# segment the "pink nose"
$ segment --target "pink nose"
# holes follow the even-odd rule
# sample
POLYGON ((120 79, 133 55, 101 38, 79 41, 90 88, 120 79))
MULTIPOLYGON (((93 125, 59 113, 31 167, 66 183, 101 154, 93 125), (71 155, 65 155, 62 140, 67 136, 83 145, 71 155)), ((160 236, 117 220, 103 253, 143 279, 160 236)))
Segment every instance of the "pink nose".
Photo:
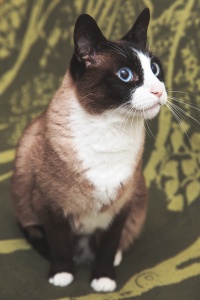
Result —
POLYGON ((150 92, 159 98, 160 98, 163 92, 163 88, 159 86, 152 86, 150 90, 150 92))

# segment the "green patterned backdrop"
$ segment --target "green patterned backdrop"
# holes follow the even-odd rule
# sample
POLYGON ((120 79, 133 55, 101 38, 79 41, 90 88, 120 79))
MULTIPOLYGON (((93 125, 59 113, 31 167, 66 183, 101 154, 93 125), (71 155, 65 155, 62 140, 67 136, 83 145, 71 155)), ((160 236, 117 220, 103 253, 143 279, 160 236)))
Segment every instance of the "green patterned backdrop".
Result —
POLYGON ((200 1, 190 0, 185 1, 175 0, 166 1, 154 0, 50 0, 0 0, 0 225, 0 300, 37 300, 54 299, 101 300, 133 299, 137 300, 200 299, 200 128, 200 1), (55 288, 47 283, 48 262, 43 259, 27 244, 17 226, 11 209, 10 182, 16 145, 27 123, 43 111, 59 86, 68 65, 73 49, 73 29, 76 18, 82 13, 89 13, 95 18, 106 37, 114 40, 124 35, 131 26, 139 13, 145 6, 151 9, 151 21, 148 34, 150 48, 162 61, 166 74, 166 82, 169 98, 168 107, 164 107, 157 118, 146 125, 147 139, 144 160, 144 172, 150 192, 150 201, 147 221, 142 237, 126 255, 122 264, 117 270, 118 287, 117 291, 108 295, 94 294, 89 286, 90 271, 88 266, 78 266, 76 280, 71 286, 64 288, 55 288))

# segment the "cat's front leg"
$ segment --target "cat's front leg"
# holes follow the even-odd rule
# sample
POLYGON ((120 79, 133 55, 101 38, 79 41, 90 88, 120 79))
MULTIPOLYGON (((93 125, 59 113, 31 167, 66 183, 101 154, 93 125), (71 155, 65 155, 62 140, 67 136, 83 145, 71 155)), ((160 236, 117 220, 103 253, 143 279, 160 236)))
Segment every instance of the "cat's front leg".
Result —
POLYGON ((120 238, 121 234, 127 215, 127 207, 121 211, 115 218, 112 223, 107 230, 101 232, 100 237, 98 243, 96 257, 94 263, 91 282, 91 286, 95 291, 100 292, 110 292, 116 289, 115 273, 114 262, 118 248, 120 238))
POLYGON ((49 283, 50 283, 56 286, 67 286, 72 282, 74 278, 74 273, 73 250, 73 235, 68 219, 46 208, 45 213, 43 209, 42 217, 44 230, 46 235, 47 241, 50 249, 50 253, 51 265, 49 275, 49 283))

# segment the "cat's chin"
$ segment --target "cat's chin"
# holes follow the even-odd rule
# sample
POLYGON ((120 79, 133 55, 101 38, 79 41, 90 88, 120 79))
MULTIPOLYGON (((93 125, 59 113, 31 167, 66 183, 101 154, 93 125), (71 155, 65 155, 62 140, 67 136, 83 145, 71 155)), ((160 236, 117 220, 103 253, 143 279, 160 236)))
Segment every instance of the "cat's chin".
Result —
POLYGON ((155 117, 156 117, 160 110, 161 106, 158 102, 157 104, 156 104, 149 108, 142 110, 143 111, 139 110, 137 111, 136 115, 138 115, 144 118, 145 119, 151 119, 155 117))

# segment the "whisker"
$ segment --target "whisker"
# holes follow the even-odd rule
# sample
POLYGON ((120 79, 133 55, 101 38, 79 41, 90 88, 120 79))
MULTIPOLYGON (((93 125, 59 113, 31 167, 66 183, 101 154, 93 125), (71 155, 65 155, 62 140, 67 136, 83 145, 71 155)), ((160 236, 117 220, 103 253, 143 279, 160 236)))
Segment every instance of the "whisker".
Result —
POLYGON ((180 112, 174 107, 173 108, 173 103, 169 102, 168 101, 168 105, 171 107, 171 111, 173 111, 176 116, 179 120, 179 122, 183 122, 181 118, 185 118, 183 119, 186 120, 188 122, 187 118, 180 112))
POLYGON ((126 53, 124 53, 123 49, 116 45, 117 44, 112 44, 109 42, 105 42, 106 45, 112 49, 110 50, 112 50, 117 53, 126 58, 127 58, 126 53))
MULTIPOLYGON (((134 118, 134 116, 131 121, 131 126, 130 135, 130 139, 131 147, 135 146, 134 145, 134 143, 132 137, 132 130, 133 126, 132 128, 134 118)), ((132 110, 132 109, 131 108, 131 110, 132 110)))
POLYGON ((151 52, 151 42, 149 42, 148 49, 149 52, 151 52))
MULTIPOLYGON (((144 118, 145 124, 147 124, 147 129, 145 125, 145 129, 145 130, 149 137, 151 137, 151 135, 148 130, 148 126, 147 121, 145 118, 145 116, 144 118)), ((144 115, 144 114, 143 112, 143 117, 144 115)))
POLYGON ((149 48, 149 52, 150 52, 154 55, 156 56, 158 54, 159 55, 160 48, 159 50, 159 48, 155 48, 151 50, 149 48))
POLYGON ((124 49, 120 48, 117 44, 111 44, 114 46, 112 47, 116 49, 120 52, 126 57, 126 51, 125 53, 124 49))
POLYGON ((130 59, 130 57, 131 59, 130 54, 127 49, 128 49, 126 46, 126 44, 123 44, 123 47, 127 57, 128 58, 130 59))
POLYGON ((114 118, 115 118, 118 113, 120 114, 124 113, 122 114, 126 114, 125 115, 121 121, 120 124, 119 128, 120 130, 124 120, 124 118, 125 120, 128 112, 127 111, 128 108, 126 107, 131 104, 131 102, 130 97, 128 97, 125 99, 123 100, 128 100, 124 103, 122 103, 119 107, 115 108, 114 106, 111 110, 113 110, 109 115, 109 123, 111 123, 114 118), (126 108, 126 110, 122 110, 125 106, 126 108), (120 110, 121 108, 121 112, 120 110))
POLYGON ((190 115, 181 108, 173 103, 170 104, 174 106, 172 107, 176 107, 176 109, 177 109, 185 115, 192 119, 200 125, 200 122, 195 118, 190 115))
POLYGON ((148 120, 145 120, 149 130, 154 139, 158 142, 158 140, 153 133, 150 127, 150 122, 149 124, 148 120))
POLYGON ((167 92, 174 93, 172 92, 177 93, 179 93, 189 95, 194 97, 197 98, 198 96, 188 92, 176 90, 170 90, 166 89, 167 92))
MULTIPOLYGON (((142 111, 143 112, 143 116, 148 129, 150 133, 150 137, 151 136, 157 141, 158 141, 156 137, 154 135, 151 130, 150 125, 148 122, 149 121, 145 119, 144 107, 142 111)), ((148 132, 148 131, 147 130, 147 132, 148 132)))
POLYGON ((132 114, 133 113, 132 108, 128 110, 128 115, 125 123, 123 127, 122 132, 126 127, 126 125, 129 119, 129 117, 133 117, 132 114))
POLYGON ((106 122, 106 125, 109 126, 110 126, 110 125, 113 121, 116 118, 116 119, 117 124, 120 120, 119 128, 118 129, 120 132, 122 125, 123 127, 124 129, 124 126, 123 125, 127 125, 123 123, 126 121, 127 123, 127 120, 125 119, 129 118, 130 112, 127 108, 127 110, 121 110, 125 107, 131 103, 130 99, 129 101, 126 102, 121 104, 121 105, 116 108, 115 107, 111 108, 110 109, 108 122, 106 122), (124 114, 126 115, 122 116, 122 120, 121 120, 118 118, 115 117, 119 116, 120 114, 124 114))
POLYGON ((182 121, 180 117, 177 113, 172 106, 168 105, 170 104, 168 102, 166 105, 168 108, 172 113, 179 124, 182 130, 186 135, 189 141, 189 142, 191 146, 191 141, 188 134, 186 129, 183 123, 182 122, 182 121))
POLYGON ((174 112, 175 110, 176 114, 180 117, 180 120, 182 118, 188 122, 192 125, 193 125, 183 113, 184 112, 179 111, 175 105, 173 104, 175 103, 169 102, 168 101, 168 105, 170 105, 174 112))
POLYGON ((138 132, 138 121, 139 123, 138 118, 138 113, 137 115, 136 128, 136 132, 138 132))
MULTIPOLYGON (((129 118, 129 110, 128 110, 122 120, 118 129, 120 132, 122 125, 125 125, 124 124, 126 120, 128 116, 129 118)), ((124 128, 124 126, 123 127, 122 132, 124 128)))
POLYGON ((175 110, 172 105, 173 104, 169 102, 167 103, 166 104, 166 105, 168 108, 173 114, 173 115, 177 117, 176 119, 180 122, 182 122, 181 118, 176 114, 175 110))
POLYGON ((145 124, 147 125, 147 129, 145 125, 145 130, 149 137, 151 137, 151 135, 148 130, 149 130, 148 127, 147 120, 143 119, 145 120, 145 124))
POLYGON ((160 48, 159 50, 159 47, 154 48, 156 47, 152 48, 152 50, 149 49, 149 52, 156 56, 160 57, 164 55, 168 50, 167 48, 163 51, 162 52, 160 48))
MULTIPOLYGON (((146 124, 147 124, 147 120, 145 119, 144 108, 143 108, 142 112, 145 123, 146 124)), ((145 130, 149 136, 151 136, 148 131, 147 128, 148 130, 148 124, 146 129, 146 125, 145 128, 145 130)))
POLYGON ((181 100, 175 97, 168 96, 168 98, 178 102, 182 103, 191 107, 199 111, 200 111, 200 109, 194 106, 183 100, 181 100))
POLYGON ((113 114, 117 113, 116 112, 120 113, 124 113, 124 111, 118 111, 121 109, 125 107, 129 104, 129 100, 128 102, 126 102, 120 105, 119 107, 115 108, 111 108, 111 110, 113 110, 110 115, 110 117, 114 115, 113 114))
POLYGON ((110 46, 110 50, 124 57, 125 57, 125 56, 122 52, 115 48, 110 46))
MULTIPOLYGON (((130 134, 131 146, 133 147, 134 146, 134 142, 133 138, 131 134, 132 134, 132 133, 133 128, 132 130, 133 126, 132 128, 133 124, 134 117, 136 112, 132 106, 131 108, 132 113, 133 111, 133 117, 131 123, 131 129, 130 134)), ((136 133, 137 135, 137 132, 136 133)))

